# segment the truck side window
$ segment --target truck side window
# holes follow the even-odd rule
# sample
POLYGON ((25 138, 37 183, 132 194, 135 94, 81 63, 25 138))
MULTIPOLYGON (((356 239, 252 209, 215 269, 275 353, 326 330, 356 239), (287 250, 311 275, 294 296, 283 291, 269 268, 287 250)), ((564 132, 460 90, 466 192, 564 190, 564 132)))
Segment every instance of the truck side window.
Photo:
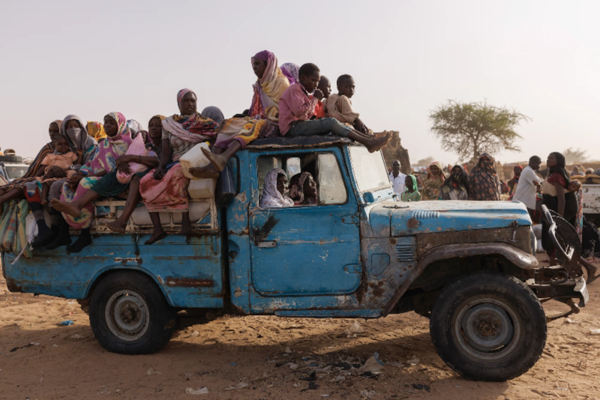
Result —
POLYGON ((318 175, 319 203, 322 205, 329 205, 342 204, 346 203, 348 198, 346 189, 343 178, 337 159, 334 154, 328 153, 323 153, 318 155, 318 175))

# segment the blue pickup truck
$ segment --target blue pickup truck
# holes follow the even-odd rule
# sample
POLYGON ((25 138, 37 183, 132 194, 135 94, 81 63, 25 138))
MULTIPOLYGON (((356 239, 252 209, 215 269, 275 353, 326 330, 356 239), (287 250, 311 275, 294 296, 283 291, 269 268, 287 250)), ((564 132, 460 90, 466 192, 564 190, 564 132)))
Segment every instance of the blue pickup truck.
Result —
POLYGON ((14 254, 2 253, 3 271, 10 291, 42 294, 77 299, 89 316, 95 337, 106 350, 129 355, 157 352, 168 343, 175 330, 187 320, 218 310, 232 314, 319 318, 378 318, 411 310, 430 319, 431 339, 443 361, 464 377, 479 380, 502 381, 524 374, 539 359, 546 341, 548 320, 539 300, 555 299, 570 305, 574 312, 589 300, 581 271, 571 259, 573 249, 558 235, 550 213, 551 234, 560 251, 562 265, 540 269, 535 254, 535 238, 526 208, 519 202, 399 202, 393 192, 381 152, 371 153, 344 138, 326 137, 256 140, 229 162, 226 176, 231 182, 212 199, 191 202, 190 211, 194 232, 186 236, 179 234, 180 213, 162 213, 161 218, 169 236, 152 246, 142 245, 151 233, 151 223, 144 207, 140 205, 129 220, 126 234, 110 233, 104 224, 119 214, 124 202, 114 198, 97 202, 92 244, 77 254, 68 254, 63 246, 55 250, 35 249, 33 257, 16 260, 14 254), (318 184, 319 204, 263 210, 259 204, 265 174, 273 168, 283 168, 290 176, 301 171, 310 171, 318 184))

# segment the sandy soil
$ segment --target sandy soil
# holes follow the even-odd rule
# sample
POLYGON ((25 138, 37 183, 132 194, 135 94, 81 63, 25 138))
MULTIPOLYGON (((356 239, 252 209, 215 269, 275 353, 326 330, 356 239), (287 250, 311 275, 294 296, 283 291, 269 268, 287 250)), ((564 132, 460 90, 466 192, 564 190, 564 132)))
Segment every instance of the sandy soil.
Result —
MULTIPOLYGON (((393 316, 381 320, 359 321, 365 332, 349 339, 345 333, 355 320, 322 320, 278 319, 274 317, 220 317, 207 324, 194 326, 182 331, 158 354, 143 356, 123 356, 105 351, 93 337, 88 318, 74 301, 42 296, 9 293, 2 277, 0 279, 0 399, 95 399, 110 398, 133 399, 327 399, 530 399, 542 398, 600 399, 600 385, 596 379, 600 367, 600 335, 590 335, 590 328, 600 328, 600 283, 590 286, 590 304, 568 324, 564 319, 549 323, 549 336, 545 351, 538 363, 525 375, 506 383, 483 383, 464 380, 449 369, 435 353, 428 331, 428 320, 413 313, 393 316), (330 365, 343 362, 362 363, 377 351, 386 365, 378 378, 366 378, 330 365), (188 389, 208 388, 208 394, 187 394, 188 389), (74 325, 60 328, 57 323, 66 319, 74 320, 74 325), (317 370, 316 381, 301 380, 317 370), (248 385, 238 390, 226 390, 242 383, 248 385)), ((548 314, 564 310, 562 304, 546 304, 548 314)))

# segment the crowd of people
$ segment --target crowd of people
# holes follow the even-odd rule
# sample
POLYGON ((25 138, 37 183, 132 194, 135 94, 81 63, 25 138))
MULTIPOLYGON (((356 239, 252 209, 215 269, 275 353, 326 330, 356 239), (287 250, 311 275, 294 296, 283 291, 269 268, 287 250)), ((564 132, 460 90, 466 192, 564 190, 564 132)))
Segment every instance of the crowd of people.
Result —
MULTIPOLYGON (((219 108, 212 106, 197 112, 197 95, 190 89, 181 89, 176 96, 180 113, 169 117, 157 114, 149 120, 147 131, 137 122, 118 112, 107 113, 102 122, 84 122, 74 114, 49 124, 50 141, 41 149, 24 176, 0 187, 0 206, 12 200, 26 199, 38 225, 38 234, 31 246, 52 249, 66 245, 69 252, 78 252, 91 243, 90 227, 94 213, 93 200, 124 195, 127 199, 123 212, 118 219, 108 224, 110 230, 125 233, 127 221, 140 201, 146 205, 155 230, 146 244, 150 245, 167 236, 160 223, 159 211, 182 212, 181 234, 188 234, 192 229, 189 214, 188 180, 183 172, 180 158, 200 142, 209 142, 209 149, 201 149, 210 162, 205 168, 190 168, 189 173, 198 178, 216 179, 233 155, 258 138, 293 137, 334 133, 362 144, 371 152, 377 151, 387 143, 389 136, 376 138, 352 107, 351 99, 355 92, 355 81, 350 75, 342 75, 337 80, 338 94, 331 94, 331 83, 313 63, 300 66, 289 63, 279 66, 276 56, 265 49, 251 58, 251 65, 257 79, 253 86, 253 95, 249 109, 226 120, 219 108), (77 240, 72 244, 69 229, 80 230, 77 240), (50 213, 51 225, 46 225, 45 210, 50 213)), ((282 181, 279 170, 273 170, 266 176, 261 205, 280 206, 286 204, 317 204, 316 184, 311 174, 305 172, 291 178, 290 197, 285 196, 277 189, 288 185, 282 181)))

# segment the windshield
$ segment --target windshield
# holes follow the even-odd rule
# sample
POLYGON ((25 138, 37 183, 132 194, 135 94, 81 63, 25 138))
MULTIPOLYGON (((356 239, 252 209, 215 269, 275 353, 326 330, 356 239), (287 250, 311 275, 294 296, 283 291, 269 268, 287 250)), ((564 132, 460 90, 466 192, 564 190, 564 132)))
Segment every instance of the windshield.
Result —
POLYGON ((370 154, 364 146, 349 146, 350 157, 357 185, 360 192, 365 192, 384 187, 389 187, 390 183, 387 170, 383 158, 382 153, 378 151, 370 154))
POLYGON ((22 178, 26 173, 28 169, 28 166, 15 166, 5 165, 5 168, 9 179, 15 179, 22 178))

